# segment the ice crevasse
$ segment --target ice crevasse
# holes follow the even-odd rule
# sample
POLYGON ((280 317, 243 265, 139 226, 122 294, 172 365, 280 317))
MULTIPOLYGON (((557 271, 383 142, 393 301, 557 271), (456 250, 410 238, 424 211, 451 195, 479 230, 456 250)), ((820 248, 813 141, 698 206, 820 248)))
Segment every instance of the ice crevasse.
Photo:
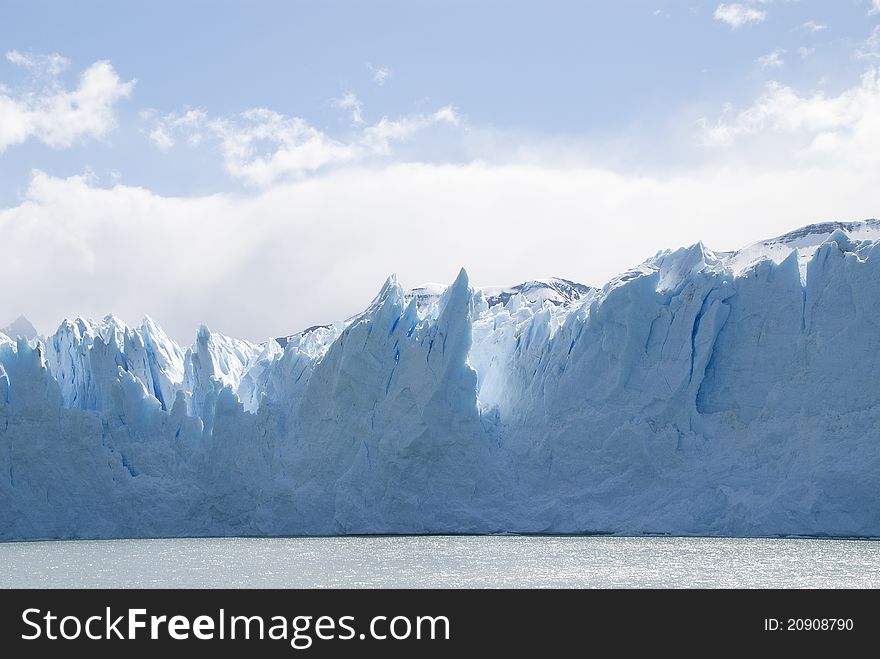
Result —
POLYGON ((180 347, 150 318, 131 328, 117 318, 65 320, 50 337, 0 337, 0 535, 1 539, 384 533, 563 533, 880 536, 880 221, 817 224, 732 252, 714 252, 701 244, 660 253, 598 288, 556 278, 503 287, 474 289, 463 269, 452 285, 404 289, 392 275, 366 310, 347 320, 257 344, 200 329, 192 346, 180 347))

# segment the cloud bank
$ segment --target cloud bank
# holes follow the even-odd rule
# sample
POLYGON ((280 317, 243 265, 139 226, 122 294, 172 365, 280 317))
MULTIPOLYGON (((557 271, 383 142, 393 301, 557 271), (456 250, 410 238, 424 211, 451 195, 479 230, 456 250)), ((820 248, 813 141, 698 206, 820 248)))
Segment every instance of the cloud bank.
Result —
POLYGON ((21 205, 0 212, 0 227, 9 257, 0 261, 0 278, 18 282, 4 294, 7 316, 23 312, 45 332, 59 323, 59 312, 99 317, 111 310, 132 323, 148 311, 180 341, 190 341, 201 321, 216 330, 257 340, 346 317, 362 309, 391 271, 397 272, 405 285, 414 286, 427 281, 451 282, 459 266, 467 267, 475 284, 498 284, 556 275, 597 285, 662 248, 702 241, 719 250, 740 247, 743 234, 759 240, 810 222, 835 218, 865 218, 880 208, 876 162, 858 169, 844 156, 811 165, 764 169, 752 166, 705 167, 679 177, 635 176, 600 169, 470 163, 465 165, 402 164, 368 168, 342 168, 315 178, 278 185, 250 196, 221 195, 187 198, 166 198, 143 189, 121 185, 101 189, 84 177, 58 179, 37 172, 21 205))

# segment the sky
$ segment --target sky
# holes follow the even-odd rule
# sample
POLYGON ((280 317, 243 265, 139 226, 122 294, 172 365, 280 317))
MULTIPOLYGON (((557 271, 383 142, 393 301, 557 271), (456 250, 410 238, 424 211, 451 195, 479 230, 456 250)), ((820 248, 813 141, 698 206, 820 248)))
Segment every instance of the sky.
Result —
POLYGON ((712 249, 729 250, 815 222, 880 216, 880 0, 606 1, 242 1, 122 3, 0 0, 0 326, 23 313, 44 333, 52 332, 64 317, 117 315, 133 326, 147 313, 179 341, 190 344, 202 322, 215 331, 258 341, 347 317, 364 308, 391 272, 406 286, 452 281, 463 266, 474 285, 500 285, 556 275, 596 286, 659 251, 702 241, 712 249))

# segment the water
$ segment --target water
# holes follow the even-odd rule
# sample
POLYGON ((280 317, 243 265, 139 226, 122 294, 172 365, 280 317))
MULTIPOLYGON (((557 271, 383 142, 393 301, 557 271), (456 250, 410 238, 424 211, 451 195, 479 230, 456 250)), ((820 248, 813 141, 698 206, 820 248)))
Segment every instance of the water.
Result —
POLYGON ((0 587, 569 587, 880 587, 880 541, 809 539, 769 539, 574 537, 431 537, 364 537, 264 539, 233 538, 0 543, 0 587))

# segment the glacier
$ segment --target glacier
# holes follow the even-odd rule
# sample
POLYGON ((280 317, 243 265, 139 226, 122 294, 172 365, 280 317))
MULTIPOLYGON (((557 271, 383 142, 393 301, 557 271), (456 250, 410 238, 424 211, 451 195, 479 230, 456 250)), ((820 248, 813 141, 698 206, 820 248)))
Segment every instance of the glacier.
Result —
POLYGON ((180 347, 149 316, 132 328, 117 318, 64 320, 52 336, 34 336, 24 318, 0 335, 0 539, 377 534, 479 533, 880 536, 880 220, 815 224, 732 252, 713 251, 701 243, 659 253, 598 288, 558 278, 502 287, 473 288, 464 269, 449 287, 433 284, 407 290, 391 275, 367 309, 352 318, 255 344, 199 328, 193 345, 180 347))

